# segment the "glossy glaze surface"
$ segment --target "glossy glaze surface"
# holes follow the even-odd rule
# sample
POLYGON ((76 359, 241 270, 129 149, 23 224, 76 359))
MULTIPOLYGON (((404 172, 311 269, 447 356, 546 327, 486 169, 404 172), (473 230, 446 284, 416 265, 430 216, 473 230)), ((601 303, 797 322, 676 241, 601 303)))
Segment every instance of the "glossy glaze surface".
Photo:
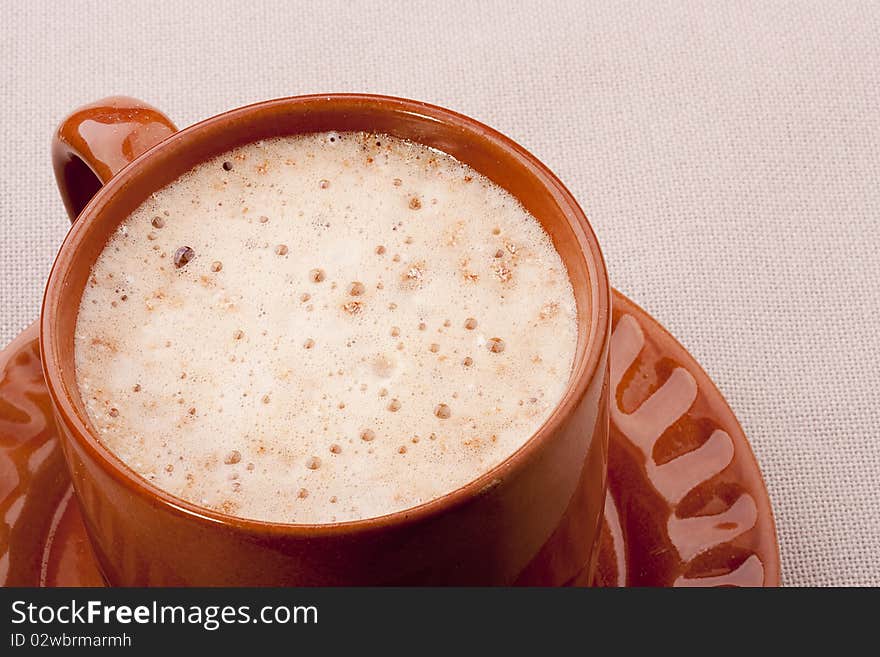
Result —
POLYGON ((615 292, 613 303, 613 327, 611 347, 611 433, 609 457, 609 494, 607 498, 596 583, 611 586, 778 586, 780 580, 778 548, 772 511, 759 468, 741 428, 728 404, 700 366, 668 332, 630 300, 615 292))
POLYGON ((80 515, 62 453, 39 358, 38 325, 34 323, 0 353, 0 516, 5 520, 0 527, 0 583, 5 586, 91 586, 103 584, 80 515))
POLYGON ((112 96, 77 109, 61 122, 52 142, 52 158, 57 184, 70 219, 74 221, 90 199, 102 185, 131 161, 178 130, 166 115, 143 101, 125 96, 112 96))
MULTIPOLYGON (((615 329, 611 357, 617 375, 615 415, 629 413, 629 423, 611 425, 609 488, 594 584, 605 586, 776 586, 779 582, 779 558, 772 512, 759 470, 743 433, 723 398, 689 354, 646 313, 617 292, 613 301, 615 329), (659 435, 651 461, 639 447, 643 436, 659 435), (656 459, 674 467, 664 471, 656 459)), ((88 586, 103 585, 61 455, 38 357, 37 331, 34 324, 0 355, 0 514, 8 520, 0 535, 0 584, 28 586, 88 586)), ((582 573, 570 583, 583 584, 588 575, 582 573)))

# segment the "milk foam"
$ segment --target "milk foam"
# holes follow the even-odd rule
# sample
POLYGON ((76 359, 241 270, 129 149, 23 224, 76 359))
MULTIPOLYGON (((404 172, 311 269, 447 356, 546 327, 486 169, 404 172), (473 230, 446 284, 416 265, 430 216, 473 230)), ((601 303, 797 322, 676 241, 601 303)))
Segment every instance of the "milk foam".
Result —
POLYGON ((558 404, 569 379, 577 340, 576 307, 565 267, 539 223, 507 192, 446 154, 388 136, 362 133, 328 133, 260 141, 206 162, 148 198, 112 236, 97 261, 81 302, 75 338, 77 379, 87 412, 102 442, 136 472, 164 490, 196 504, 241 517, 292 523, 327 523, 373 517, 412 507, 457 489, 502 461, 524 444, 558 404))

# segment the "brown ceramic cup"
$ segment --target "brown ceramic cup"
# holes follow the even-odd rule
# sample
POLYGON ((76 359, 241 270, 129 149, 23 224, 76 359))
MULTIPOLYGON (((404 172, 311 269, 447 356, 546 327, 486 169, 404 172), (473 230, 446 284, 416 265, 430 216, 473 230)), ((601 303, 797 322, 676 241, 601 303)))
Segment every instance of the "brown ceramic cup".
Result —
POLYGON ((589 583, 593 568, 605 494, 608 429, 608 350, 610 331, 610 287, 599 246, 582 210, 558 179, 532 155, 506 137, 467 117, 427 104, 395 98, 348 94, 299 97, 269 101, 227 112, 180 131, 158 110, 131 98, 109 98, 76 111, 63 121, 53 141, 53 159, 61 196, 74 223, 54 263, 43 301, 40 329, 43 366, 73 484, 97 559, 107 583, 118 585, 556 585, 589 583), (473 167, 512 193, 545 227, 568 269, 577 301, 579 336, 574 366, 566 393, 547 421, 518 451, 471 483, 417 507, 376 518, 332 524, 283 524, 242 519, 197 506, 168 494, 136 474, 101 444, 89 422, 75 379, 74 330, 80 299, 92 266, 112 232, 148 196, 200 162, 248 142, 276 136, 333 130, 382 132, 440 149, 473 167))

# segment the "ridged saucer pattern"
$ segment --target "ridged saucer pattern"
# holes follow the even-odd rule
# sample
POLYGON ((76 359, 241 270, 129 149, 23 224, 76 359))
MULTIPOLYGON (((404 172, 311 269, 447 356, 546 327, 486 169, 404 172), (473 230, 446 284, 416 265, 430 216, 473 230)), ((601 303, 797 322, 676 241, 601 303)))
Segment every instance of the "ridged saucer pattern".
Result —
POLYGON ((611 423, 609 454, 609 488, 595 584, 613 586, 779 586, 780 577, 779 554, 771 506, 758 465, 739 424, 720 392, 693 358, 665 329, 633 302, 615 291, 613 298, 612 337, 610 349, 611 423))
MULTIPOLYGON (((609 455, 609 488, 594 584, 602 586, 775 586, 779 584, 779 556, 771 508, 758 466, 738 422, 714 384, 681 345, 639 307, 615 291, 610 362, 612 397, 609 455)), ((69 480, 54 424, 40 364, 37 324, 31 325, 0 354, 0 584, 7 586, 99 586, 104 584, 95 562, 69 480)))

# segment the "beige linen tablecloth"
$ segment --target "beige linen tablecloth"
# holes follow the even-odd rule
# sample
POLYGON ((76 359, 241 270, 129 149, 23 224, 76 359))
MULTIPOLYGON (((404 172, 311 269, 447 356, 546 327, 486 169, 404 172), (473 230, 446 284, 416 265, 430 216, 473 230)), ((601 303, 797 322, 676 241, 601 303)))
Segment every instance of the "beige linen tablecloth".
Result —
POLYGON ((778 524, 785 584, 791 585, 880 585, 880 166, 880 5, 875 2, 596 3, 508 2, 146 2, 0 2, 0 341, 10 340, 37 315, 45 277, 68 225, 49 166, 49 137, 58 120, 77 105, 118 92, 141 97, 165 110, 181 127, 235 106, 273 97, 329 91, 361 91, 406 96, 443 105, 480 119, 516 139, 554 169, 582 203, 600 237, 614 284, 652 313, 697 357, 725 394, 749 436, 766 478, 778 524))

